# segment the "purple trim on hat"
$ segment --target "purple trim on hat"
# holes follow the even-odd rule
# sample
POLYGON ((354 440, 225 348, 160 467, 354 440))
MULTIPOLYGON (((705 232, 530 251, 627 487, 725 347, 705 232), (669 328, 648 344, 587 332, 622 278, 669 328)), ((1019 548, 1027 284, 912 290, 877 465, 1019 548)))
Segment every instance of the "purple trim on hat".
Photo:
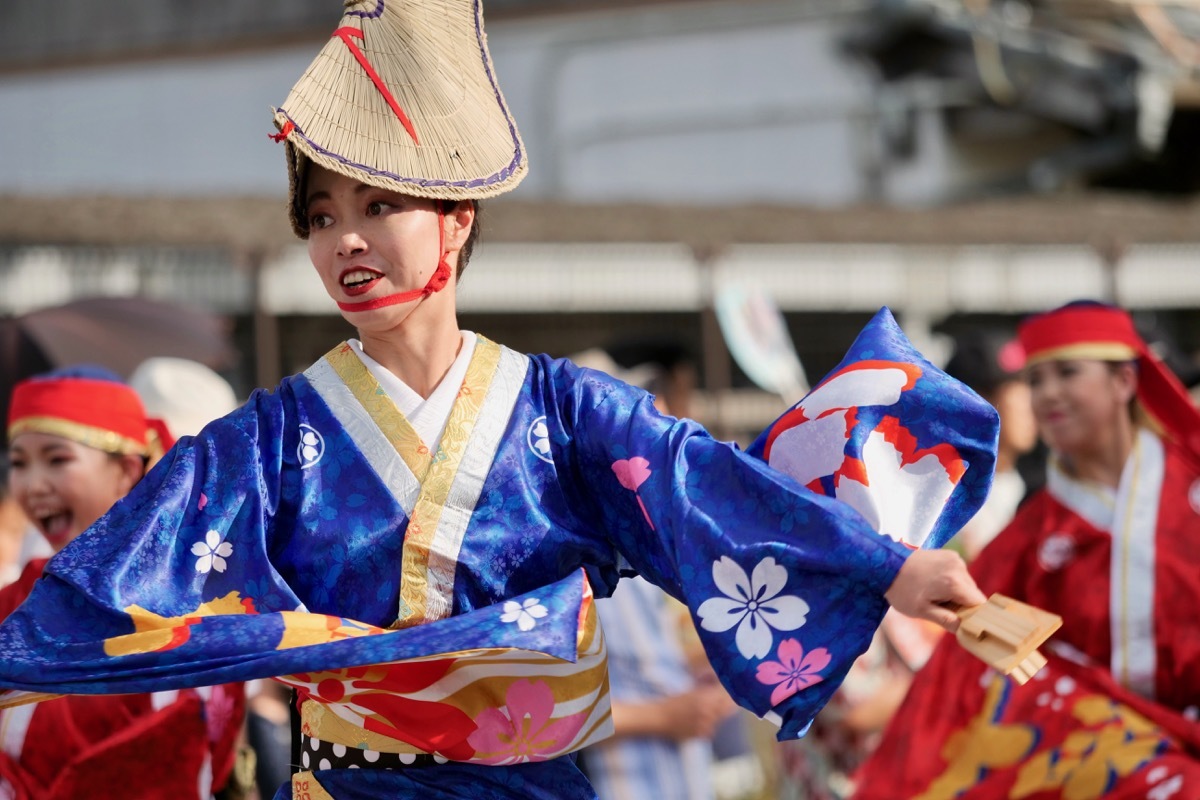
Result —
POLYGON ((495 98, 503 112, 510 130, 510 135, 515 147, 515 155, 507 170, 511 171, 522 159, 522 151, 520 139, 515 127, 515 123, 505 104, 492 69, 490 58, 486 48, 482 25, 482 9, 481 0, 475 0, 474 4, 475 10, 476 32, 482 60, 490 82, 493 88, 495 98))
POLYGON ((384 10, 385 0, 378 0, 375 10, 370 12, 358 11, 352 11, 346 12, 346 16, 352 16, 364 18, 378 18, 384 10))
MULTIPOLYGON (((485 178, 466 181, 452 181, 414 178, 402 176, 354 162, 315 143, 283 108, 275 109, 294 125, 294 133, 302 138, 316 151, 341 163, 363 172, 418 186, 451 186, 465 188, 473 188, 501 183, 511 177, 522 161, 523 155, 520 139, 513 120, 504 102, 493 73, 483 37, 481 0, 474 0, 476 32, 482 60, 497 102, 505 116, 515 150, 513 159, 505 168, 485 178)), ((379 0, 377 11, 382 12, 385 0, 379 0)), ((350 12, 366 16, 364 12, 350 12)))
POLYGON ((485 178, 466 181, 452 181, 406 177, 390 172, 354 162, 319 145, 309 138, 284 109, 280 108, 277 111, 293 124, 293 133, 300 136, 316 151, 341 163, 368 174, 389 178, 398 182, 421 186, 452 186, 466 188, 473 188, 502 182, 510 177, 520 162, 520 148, 512 162, 500 171, 485 178))

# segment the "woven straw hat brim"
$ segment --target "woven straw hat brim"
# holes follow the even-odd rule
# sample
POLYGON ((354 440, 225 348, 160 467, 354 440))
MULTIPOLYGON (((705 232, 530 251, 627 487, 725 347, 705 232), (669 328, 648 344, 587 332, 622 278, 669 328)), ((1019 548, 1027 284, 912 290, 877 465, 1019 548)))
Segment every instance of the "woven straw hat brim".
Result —
POLYGON ((275 123, 287 141, 293 224, 303 236, 307 222, 302 218, 304 177, 309 162, 372 185, 430 199, 460 200, 492 197, 515 188, 528 171, 523 143, 500 90, 486 42, 479 0, 351 0, 338 28, 274 114, 275 123))

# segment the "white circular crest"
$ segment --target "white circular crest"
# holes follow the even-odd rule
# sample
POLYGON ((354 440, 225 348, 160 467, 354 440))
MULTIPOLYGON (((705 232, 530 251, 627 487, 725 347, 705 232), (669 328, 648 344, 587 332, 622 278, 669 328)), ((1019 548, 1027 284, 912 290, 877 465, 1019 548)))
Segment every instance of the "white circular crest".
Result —
POLYGON ((306 423, 300 423, 300 442, 297 449, 297 457, 303 470, 316 464, 324 454, 325 444, 323 438, 316 429, 306 423))
POLYGON ((1073 559, 1075 552, 1075 543, 1072 537, 1065 533, 1054 533, 1045 539, 1040 546, 1037 554, 1038 562, 1046 571, 1051 572, 1059 570, 1073 559))
POLYGON ((1200 479, 1198 479, 1191 484, 1188 493, 1188 498, 1190 506, 1195 513, 1200 514, 1200 479))
POLYGON ((551 446, 547 421, 547 417, 543 415, 538 417, 532 422, 527 431, 527 443, 532 453, 538 458, 548 463, 554 463, 551 454, 551 446))

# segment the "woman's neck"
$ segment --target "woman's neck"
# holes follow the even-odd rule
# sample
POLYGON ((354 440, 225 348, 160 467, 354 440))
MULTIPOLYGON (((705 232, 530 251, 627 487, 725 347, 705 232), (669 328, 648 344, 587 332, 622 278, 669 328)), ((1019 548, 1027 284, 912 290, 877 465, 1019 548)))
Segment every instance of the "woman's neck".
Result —
POLYGON ((1127 461, 1134 445, 1137 429, 1132 424, 1122 427, 1107 441, 1097 442, 1095 446, 1085 452, 1070 454, 1060 454, 1059 459, 1068 473, 1077 479, 1106 486, 1114 489, 1118 487, 1127 461))
POLYGON ((456 359, 463 342, 455 317, 449 317, 446 323, 434 328, 408 328, 402 326, 384 333, 360 332, 360 339, 365 353, 402 381, 421 397, 427 399, 438 386, 456 359))

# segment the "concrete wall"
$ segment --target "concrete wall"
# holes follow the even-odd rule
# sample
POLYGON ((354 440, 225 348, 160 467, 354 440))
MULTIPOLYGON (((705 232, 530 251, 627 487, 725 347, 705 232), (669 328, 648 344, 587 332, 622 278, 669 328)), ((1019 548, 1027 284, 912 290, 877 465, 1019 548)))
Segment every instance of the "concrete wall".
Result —
MULTIPOLYGON (((767 201, 832 207, 870 199, 922 204, 949 196, 970 182, 1017 167, 1046 142, 1032 141, 977 154, 947 139, 935 95, 918 119, 918 148, 906 162, 880 162, 874 89, 866 68, 842 55, 838 41, 851 26, 862 23, 864 0, 670 3, 546 16, 502 16, 488 26, 497 73, 531 154, 531 174, 518 192, 531 198, 735 204, 767 201)), ((285 190, 281 149, 268 140, 271 106, 280 103, 322 43, 323 32, 286 47, 264 32, 262 49, 197 49, 194 42, 171 43, 179 33, 165 10, 149 15, 133 0, 116 1, 96 36, 103 42, 126 22, 184 55, 87 66, 0 73, 0 192, 57 193, 78 191, 141 194, 277 194, 285 190)), ((263 21, 243 19, 242 4, 222 3, 206 10, 203 41, 246 44, 239 31, 263 21)), ((310 30, 313 4, 275 4, 277 32, 310 30)), ((38 9, 61 16, 64 40, 84 34, 72 29, 68 12, 57 5, 38 9)))

